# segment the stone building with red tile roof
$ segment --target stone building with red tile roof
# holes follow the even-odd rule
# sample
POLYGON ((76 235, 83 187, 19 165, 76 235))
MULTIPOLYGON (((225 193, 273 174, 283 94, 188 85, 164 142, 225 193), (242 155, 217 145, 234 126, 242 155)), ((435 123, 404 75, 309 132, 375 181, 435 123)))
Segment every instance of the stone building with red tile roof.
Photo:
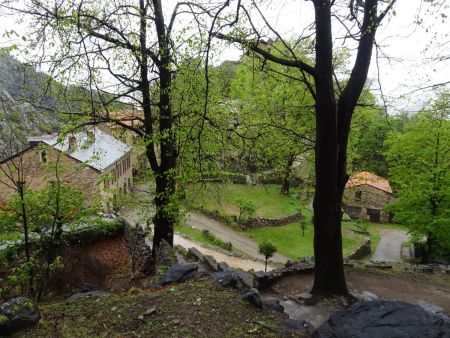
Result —
POLYGON ((390 213, 384 210, 385 206, 394 200, 394 196, 388 180, 369 172, 359 172, 351 176, 347 182, 343 200, 344 209, 349 216, 353 219, 359 218, 378 223, 388 223, 390 220, 390 213))

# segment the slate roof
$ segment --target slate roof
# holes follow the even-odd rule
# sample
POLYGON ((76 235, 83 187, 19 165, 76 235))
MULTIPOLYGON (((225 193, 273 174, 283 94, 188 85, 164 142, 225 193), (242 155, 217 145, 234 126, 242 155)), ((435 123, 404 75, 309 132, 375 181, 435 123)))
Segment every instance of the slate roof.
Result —
POLYGON ((359 186, 364 185, 368 185, 391 194, 393 193, 388 180, 369 172, 358 172, 351 176, 346 185, 346 188, 359 186))
POLYGON ((66 152, 71 157, 83 163, 85 163, 93 168, 102 172, 132 150, 131 147, 110 135, 97 128, 90 129, 94 136, 93 139, 88 136, 88 130, 72 134, 68 134, 61 138, 58 134, 45 135, 37 137, 32 137, 28 139, 31 144, 39 142, 42 142, 60 151, 66 152), (69 137, 75 137, 76 141, 76 147, 73 149, 69 149, 69 137))

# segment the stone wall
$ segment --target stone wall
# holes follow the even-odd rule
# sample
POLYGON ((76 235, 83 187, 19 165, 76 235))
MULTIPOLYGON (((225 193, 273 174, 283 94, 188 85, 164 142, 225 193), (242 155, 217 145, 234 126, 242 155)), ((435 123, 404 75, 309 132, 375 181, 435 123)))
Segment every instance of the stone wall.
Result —
POLYGON ((125 225, 124 240, 128 250, 131 260, 131 265, 132 273, 137 273, 141 272, 147 275, 154 271, 154 262, 153 260, 150 246, 146 242, 146 235, 144 229, 138 224, 134 227, 125 221, 123 221, 125 225))
MULTIPOLYGON (((83 192, 87 203, 93 202, 97 197, 100 190, 98 180, 100 176, 100 172, 70 157, 70 155, 66 155, 50 147, 40 145, 29 148, 20 155, 13 158, 1 164, 2 168, 8 173, 14 166, 20 167, 24 174, 25 181, 29 189, 42 189, 50 181, 56 179, 54 167, 58 162, 59 174, 61 181, 83 192), (43 161, 41 152, 45 150, 45 162, 43 161)), ((0 183, 0 195, 4 203, 12 198, 15 193, 15 191, 2 182, 8 183, 8 179, 1 172, 0 183)))
POLYGON ((276 218, 272 219, 260 217, 251 218, 246 221, 242 223, 244 227, 248 229, 251 228, 257 228, 271 226, 281 226, 289 224, 302 219, 302 217, 301 213, 297 213, 284 217, 276 218))
POLYGON ((360 186, 345 189, 343 200, 344 208, 351 218, 359 218, 371 221, 375 221, 379 214, 380 220, 376 222, 387 223, 390 221, 390 214, 383 210, 385 206, 394 200, 393 194, 384 191, 365 184, 360 186))

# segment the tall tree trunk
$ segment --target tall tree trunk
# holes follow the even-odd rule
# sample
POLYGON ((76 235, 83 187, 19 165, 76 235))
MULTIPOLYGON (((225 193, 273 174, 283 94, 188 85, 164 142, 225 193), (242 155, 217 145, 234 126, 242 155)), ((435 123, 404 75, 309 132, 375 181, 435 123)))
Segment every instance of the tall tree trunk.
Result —
POLYGON ((157 251, 161 240, 165 240, 173 247, 173 229, 179 215, 178 205, 175 200, 175 181, 177 157, 177 151, 175 147, 175 140, 173 128, 171 93, 172 78, 171 69, 171 53, 169 37, 167 35, 161 1, 159 0, 153 0, 156 30, 158 35, 158 41, 160 53, 159 76, 159 121, 160 143, 160 164, 158 173, 155 175, 156 185, 155 205, 156 211, 153 221, 154 221, 155 231, 153 241, 153 256, 155 257, 157 251))
POLYGON ((292 166, 295 159, 295 155, 290 155, 285 165, 285 166, 281 182, 281 189, 280 194, 283 195, 289 195, 290 189, 290 178, 292 170, 292 166))
POLYGON ((314 213, 314 242, 315 264, 315 278, 312 293, 321 296, 329 296, 333 294, 347 294, 347 289, 343 267, 340 204, 338 197, 338 171, 337 167, 338 149, 337 118, 337 106, 334 92, 332 54, 333 50, 331 28, 331 4, 327 1, 314 1, 316 20, 316 64, 315 69, 316 73, 315 80, 317 97, 316 102, 316 138, 315 155, 316 189, 313 203, 314 213))

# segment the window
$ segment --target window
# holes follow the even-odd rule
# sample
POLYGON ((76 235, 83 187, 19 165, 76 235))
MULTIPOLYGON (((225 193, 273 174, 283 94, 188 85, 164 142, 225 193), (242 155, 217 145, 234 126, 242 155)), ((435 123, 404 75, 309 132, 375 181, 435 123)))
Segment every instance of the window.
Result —
POLYGON ((360 191, 356 191, 355 194, 355 199, 360 200, 362 195, 362 192, 360 191))
POLYGON ((40 153, 40 159, 41 163, 46 163, 47 161, 47 155, 46 150, 41 150, 40 153))

